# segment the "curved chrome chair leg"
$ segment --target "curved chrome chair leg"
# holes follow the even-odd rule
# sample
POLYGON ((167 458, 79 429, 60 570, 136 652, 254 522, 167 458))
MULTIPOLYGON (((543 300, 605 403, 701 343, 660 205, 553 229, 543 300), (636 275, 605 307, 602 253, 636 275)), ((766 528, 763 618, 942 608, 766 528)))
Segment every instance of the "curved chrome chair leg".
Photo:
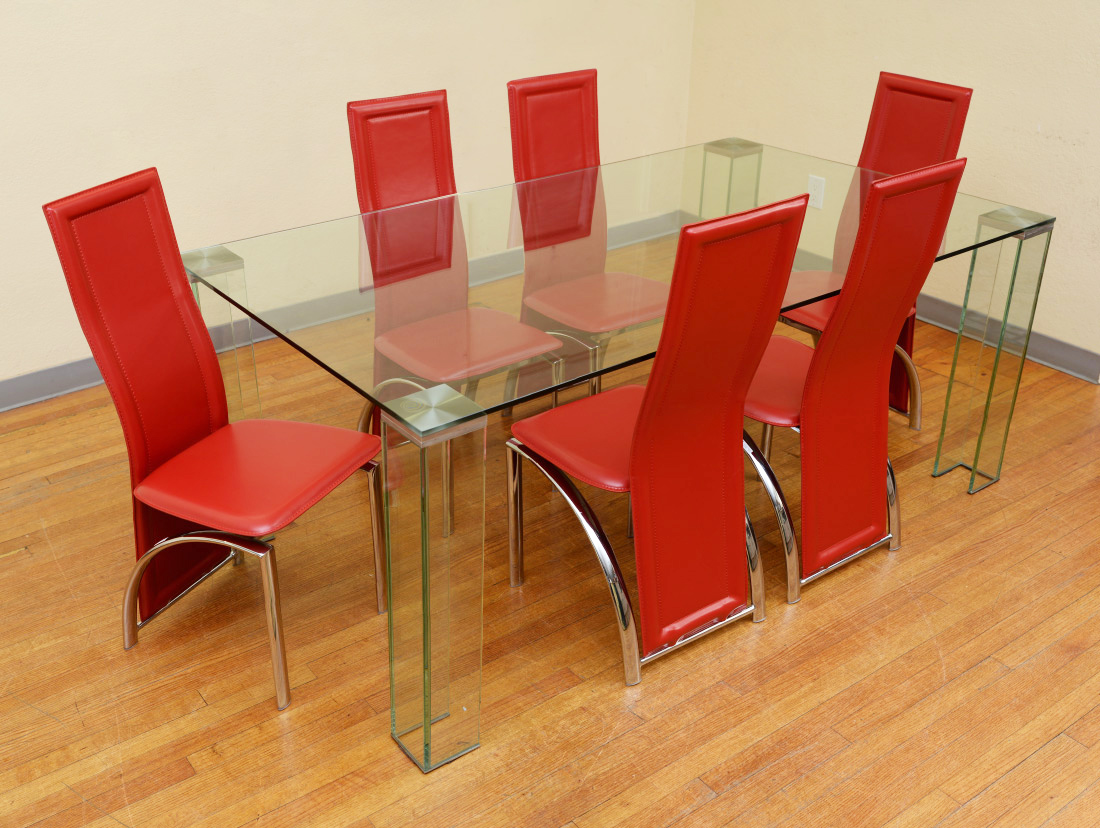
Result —
POLYGON ((362 433, 372 433, 371 429, 372 419, 377 406, 372 401, 368 400, 364 404, 357 425, 357 430, 362 433))
POLYGON ((889 459, 887 459, 887 495, 888 517, 888 530, 890 534, 890 542, 889 549, 894 552, 901 547, 901 537, 900 505, 897 495, 897 488, 895 475, 889 459))
POLYGON ((522 457, 506 442, 508 527, 509 539, 509 562, 510 584, 514 588, 522 585, 524 578, 523 555, 522 469, 522 457))
POLYGON ((764 459, 770 463, 770 458, 774 433, 774 426, 767 423, 762 423, 762 441, 761 445, 764 459))
POLYGON ((239 555, 246 552, 260 559, 275 684, 278 709, 283 710, 290 702, 290 691, 283 640, 277 578, 273 546, 259 540, 211 530, 193 532, 160 541, 139 559, 132 572, 125 591, 123 603, 123 647, 129 651, 137 642, 138 630, 190 591, 213 572, 239 555), (227 547, 230 551, 228 557, 199 579, 159 611, 141 623, 137 621, 138 591, 142 575, 155 558, 166 549, 185 543, 206 543, 227 547))
POLYGON ((368 486, 371 517, 374 565, 376 588, 376 604, 378 614, 385 613, 387 605, 386 586, 385 537, 383 507, 382 475, 378 462, 371 462, 364 467, 368 477, 368 486))
POLYGON ((900 359, 903 364, 907 376, 909 387, 909 428, 920 432, 922 417, 922 398, 919 378, 914 364, 910 356, 901 346, 896 344, 895 353, 900 359))
POLYGON ((753 604, 753 622, 758 623, 766 619, 763 573, 755 533, 746 508, 745 520, 746 546, 751 600, 753 604))
MULTIPOLYGON (((626 684, 630 686, 640 682, 640 648, 629 595, 620 569, 611 546, 594 512, 572 482, 562 471, 512 437, 506 445, 517 461, 522 456, 531 462, 563 496, 581 524, 595 553, 608 585, 617 621, 622 651, 626 684)), ((517 515, 523 506, 520 502, 516 508, 517 515)))
POLYGON ((801 559, 790 510, 778 481, 766 459, 747 432, 743 432, 743 450, 751 462, 762 485, 772 504, 776 517, 784 548, 787 583, 787 602, 792 604, 800 601, 801 573, 801 559))

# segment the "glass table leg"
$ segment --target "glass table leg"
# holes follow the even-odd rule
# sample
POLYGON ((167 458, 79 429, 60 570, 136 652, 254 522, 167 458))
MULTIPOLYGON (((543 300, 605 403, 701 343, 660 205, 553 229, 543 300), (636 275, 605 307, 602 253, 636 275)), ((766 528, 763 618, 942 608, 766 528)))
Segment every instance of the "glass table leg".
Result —
MULTIPOLYGON (((403 749, 425 773, 479 746, 482 640, 482 610, 487 422, 484 416, 424 439, 386 413, 382 418, 384 501, 386 529, 391 705, 391 734, 403 749), (454 491, 454 518, 449 535, 444 533, 445 485, 443 457, 450 453, 454 491)), ((401 400, 422 397, 438 390, 428 389, 401 400)), ((448 387, 444 393, 462 396, 448 387)))
POLYGON ((262 417, 254 349, 257 330, 253 321, 237 307, 216 293, 215 289, 244 307, 249 307, 244 260, 223 246, 183 254, 183 263, 192 283, 195 297, 219 357, 226 393, 230 421, 262 417))
POLYGON ((700 218, 712 218, 747 210, 758 205, 763 146, 757 143, 735 138, 728 138, 704 144, 703 149, 698 214, 700 218), (712 156, 725 157, 725 177, 721 176, 721 164, 716 168, 708 180, 708 159, 712 156))
MULTIPOLYGON (((974 249, 957 337, 933 476, 939 476, 961 466, 971 471, 968 492, 975 493, 1000 478, 1009 429, 1020 382, 1053 226, 1048 223, 974 249)), ((1000 235, 1016 226, 1034 221, 1019 211, 1003 208, 980 217, 977 242, 1000 235)))

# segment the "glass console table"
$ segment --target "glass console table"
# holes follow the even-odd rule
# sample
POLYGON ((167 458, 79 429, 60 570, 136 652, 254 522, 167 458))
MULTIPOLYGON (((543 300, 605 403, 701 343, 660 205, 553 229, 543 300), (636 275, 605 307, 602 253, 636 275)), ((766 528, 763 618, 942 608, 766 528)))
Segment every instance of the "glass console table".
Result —
MULTIPOLYGON (((392 735, 425 772, 479 746, 485 487, 489 415, 580 381, 597 387, 601 374, 652 358, 660 335, 660 310, 652 311, 655 289, 620 274, 668 283, 680 226, 807 192, 811 175, 825 191, 821 208, 809 208, 784 310, 839 292, 844 253, 858 222, 860 196, 874 173, 738 139, 726 139, 545 179, 469 193, 227 243, 183 254, 197 293, 220 346, 237 353, 240 400, 256 400, 250 343, 265 327, 362 395, 366 407, 360 424, 383 435, 392 735), (509 353, 498 328, 503 315, 550 334, 561 346, 540 354, 509 353), (585 330, 594 308, 605 321, 600 330, 585 330)), ((937 263, 962 298, 958 340, 934 473, 967 466, 973 491, 998 477, 1054 219, 959 193, 937 263)), ((258 402, 243 402, 245 413, 256 416, 258 402)))

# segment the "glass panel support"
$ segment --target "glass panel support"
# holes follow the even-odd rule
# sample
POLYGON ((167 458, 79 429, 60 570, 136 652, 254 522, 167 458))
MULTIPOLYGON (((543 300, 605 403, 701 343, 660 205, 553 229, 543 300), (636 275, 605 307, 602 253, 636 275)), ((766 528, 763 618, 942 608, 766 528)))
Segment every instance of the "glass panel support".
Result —
POLYGON ((698 215, 700 219, 718 217, 753 208, 758 205, 763 149, 763 145, 738 138, 727 138, 703 144, 703 153, 698 215), (708 159, 711 173, 708 181, 708 159), (727 176, 720 176, 723 168, 727 176), (718 158, 726 159, 723 163, 718 158))
POLYGON ((199 307, 219 357, 226 393, 230 421, 261 417, 258 375, 254 349, 254 322, 235 305, 223 298, 228 296, 241 307, 249 307, 244 260, 223 246, 183 253, 182 259, 199 307))
POLYGON ((977 492, 1000 478, 1011 420, 1020 384, 1054 222, 1035 224, 1046 217, 1006 206, 979 216, 976 242, 1001 236, 1015 228, 1027 228, 1007 238, 973 249, 950 376, 933 476, 940 476, 960 466, 970 471, 969 493, 977 492))
POLYGON ((386 534, 391 710, 391 734, 402 749, 426 773, 479 746, 482 651, 482 620, 487 419, 477 405, 454 389, 440 385, 388 402, 382 416, 382 457, 386 534), (446 421, 459 417, 472 417, 448 428, 446 421), (453 522, 445 523, 447 509, 453 509, 453 522))

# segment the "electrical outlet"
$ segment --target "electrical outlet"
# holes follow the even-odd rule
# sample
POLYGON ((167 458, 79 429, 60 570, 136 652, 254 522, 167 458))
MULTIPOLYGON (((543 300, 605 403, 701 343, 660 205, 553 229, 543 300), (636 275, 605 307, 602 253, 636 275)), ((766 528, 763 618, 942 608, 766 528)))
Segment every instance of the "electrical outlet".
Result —
POLYGON ((808 184, 809 206, 818 209, 822 209, 824 204, 825 188, 825 178, 810 174, 808 184))

